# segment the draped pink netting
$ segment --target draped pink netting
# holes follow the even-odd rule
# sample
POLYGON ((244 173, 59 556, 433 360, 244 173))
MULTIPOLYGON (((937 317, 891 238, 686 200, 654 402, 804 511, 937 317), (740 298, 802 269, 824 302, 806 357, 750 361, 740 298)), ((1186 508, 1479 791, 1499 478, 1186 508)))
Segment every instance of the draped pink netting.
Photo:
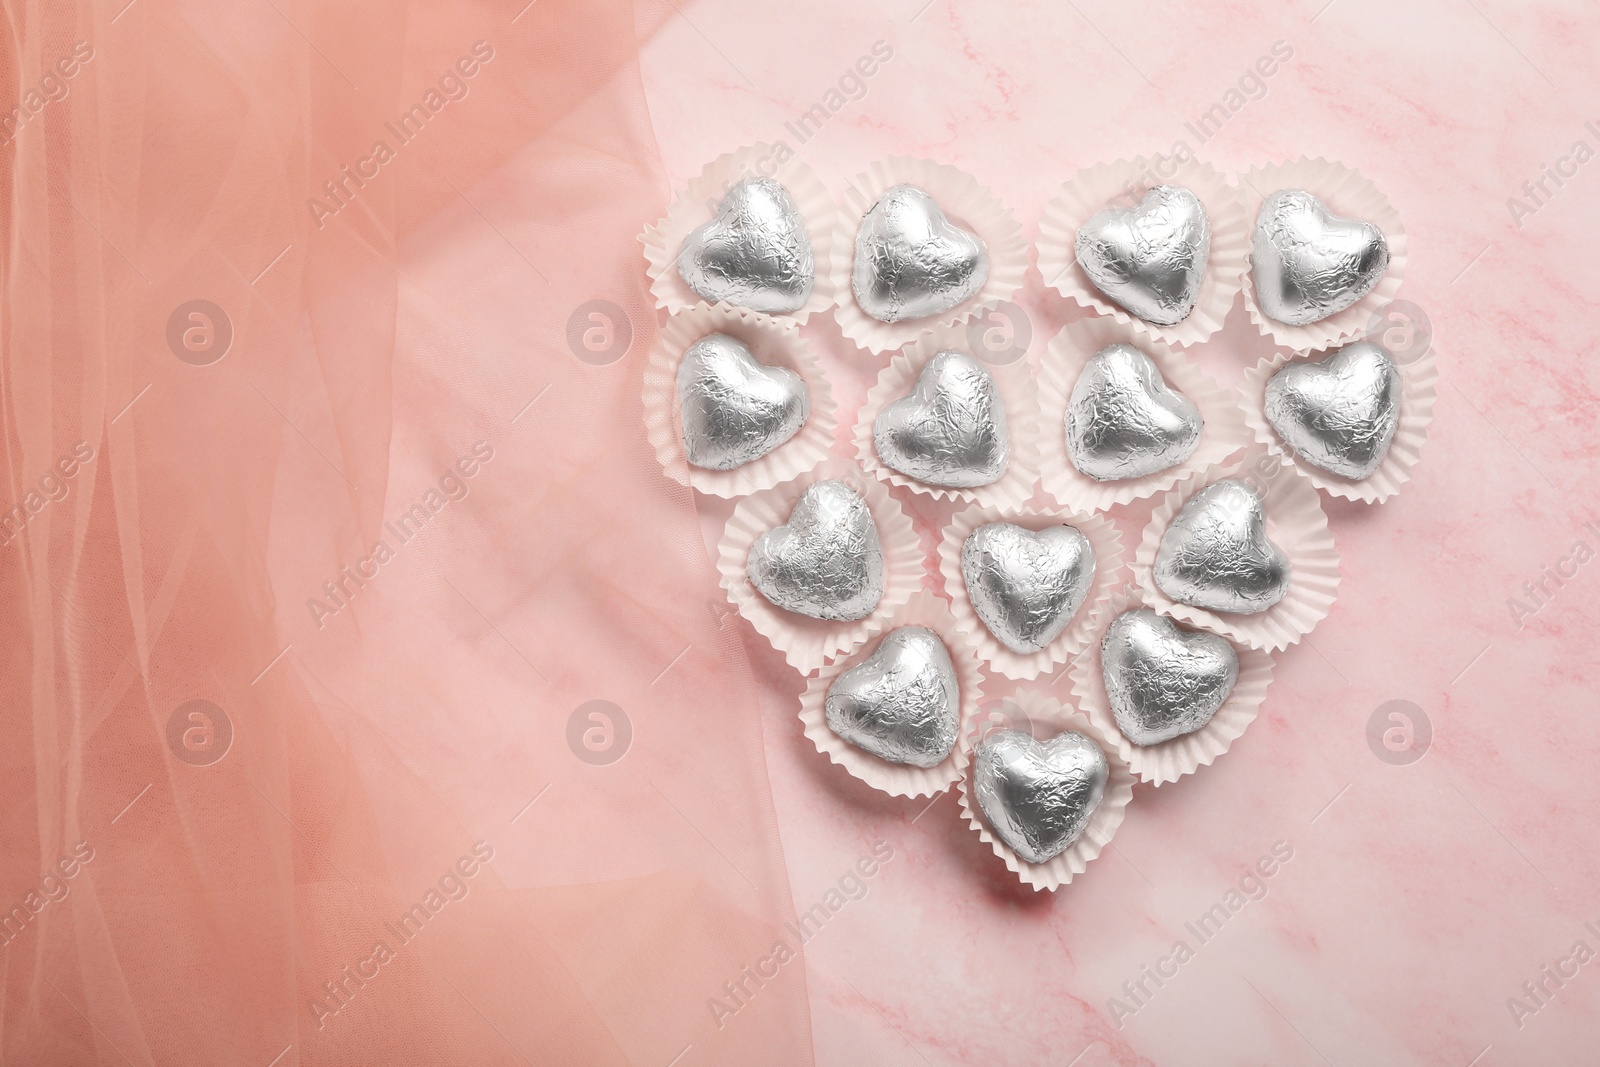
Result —
POLYGON ((637 374, 655 329, 635 235, 668 196, 637 79, 636 52, 664 12, 618 0, 368 3, 59 0, 6 6, 0 87, 4 194, 2 403, 7 513, 1 521, 0 924, 5 998, 0 1043, 5 1064, 804 1064, 812 1061, 803 965, 774 950, 793 911, 776 833, 750 676, 702 549, 689 493, 662 478, 639 429, 637 374))

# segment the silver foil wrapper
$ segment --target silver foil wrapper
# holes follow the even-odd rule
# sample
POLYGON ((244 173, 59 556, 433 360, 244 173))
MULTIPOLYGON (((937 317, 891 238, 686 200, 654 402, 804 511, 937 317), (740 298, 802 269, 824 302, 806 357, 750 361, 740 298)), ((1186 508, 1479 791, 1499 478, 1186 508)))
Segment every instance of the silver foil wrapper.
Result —
POLYGON ((730 470, 766 455, 793 437, 809 416, 810 404, 806 382, 792 370, 760 364, 742 342, 723 334, 710 334, 689 346, 680 363, 676 380, 686 458, 691 465, 709 470, 730 470))
POLYGON ((991 828, 1018 856, 1031 863, 1045 863, 1064 851, 1079 837, 1102 800, 1109 775, 1109 764, 1098 746, 1084 734, 1069 730, 1043 742, 1017 730, 1001 730, 990 735, 977 745, 974 767, 974 786, 980 808, 991 828))
POLYGON ((773 178, 751 178, 740 181, 727 192, 715 216, 685 237, 676 261, 681 276, 693 291, 711 303, 720 301, 768 313, 786 313, 798 310, 808 302, 815 279, 814 255, 805 222, 787 189, 773 178))
POLYGON ((1198 298, 1210 249, 1210 225, 1202 202, 1187 188, 1163 185, 1149 189, 1134 209, 1106 210, 1095 214, 1080 227, 1075 244, 1076 259, 1088 277, 1103 294, 1136 317, 1158 325, 1176 325, 1188 317, 1198 298))
POLYGON ((1294 360, 1281 367, 1266 384, 1264 414, 1284 444, 1303 460, 1323 470, 1356 481, 1370 476, 1386 458, 1398 423, 1402 391, 1401 374, 1386 350, 1377 344, 1363 341, 1349 344, 1317 360, 1294 360))
POLYGON ((1087 537, 1075 527, 1063 524, 1036 531, 1009 523, 998 522, 981 525, 968 536, 962 548, 962 572, 969 599, 978 617, 1004 646, 1023 655, 1044 649, 1061 633, 1082 606, 1093 584, 1096 568, 1095 552, 1087 537))
POLYGON ((1142 746, 1159 744, 1204 728, 1227 699, 1237 681, 1239 661, 1233 646, 1221 636, 1182 628, 1173 621, 1146 608, 1126 611, 1112 621, 1101 641, 1101 671, 1110 706, 1121 733, 1131 742, 1142 746))
POLYGON ((939 351, 922 370, 912 393, 887 405, 874 420, 874 444, 882 461, 896 471, 930 485, 965 488, 989 485, 1005 475, 1010 453, 1004 404, 992 375, 980 362, 963 352, 939 351))
POLYGON ((829 687, 824 704, 828 727, 842 739, 888 762, 926 768, 938 765, 949 755, 958 737, 960 696, 955 670, 946 647, 935 631, 919 626, 906 626, 890 631, 867 659, 841 673, 829 687))
POLYGON ((1290 579, 1290 564, 1286 555, 1266 537, 1264 508, 1260 496, 1251 486, 1237 479, 1224 479, 1207 486, 1188 501, 1162 536, 1155 559, 1153 577, 1158 588, 1173 600, 1211 611, 1238 614, 1253 614, 1268 610, 1286 595, 1290 579))
POLYGON ((1256 223, 1253 245, 1253 277, 1258 305, 1269 318, 1298 327, 1319 321, 1352 306, 1376 285, 1389 267, 1389 251, 1385 235, 1371 222, 1332 215, 1318 198, 1305 190, 1287 189, 1275 192, 1263 202, 1256 223))
POLYGON ((1074 386, 1064 418, 1068 451, 1075 467, 1086 476, 1101 481, 1137 478, 1166 470, 1187 460, 1198 446, 1205 421, 1190 399, 1168 386, 1153 360, 1133 345, 1115 344, 1103 348, 1087 363, 1074 386))
POLYGON ((925 317, 953 308, 979 291, 988 275, 988 254, 982 239, 949 222, 935 199, 915 186, 900 184, 887 190, 865 215, 857 231, 851 284, 858 304, 865 313, 885 323, 925 317))
POLYGON ((752 546, 747 563, 747 575, 752 584, 769 602, 784 610, 827 621, 853 621, 866 617, 878 606, 884 592, 884 561, 881 543, 871 511, 859 495, 845 482, 830 479, 808 487, 791 512, 789 522, 762 534, 752 546))

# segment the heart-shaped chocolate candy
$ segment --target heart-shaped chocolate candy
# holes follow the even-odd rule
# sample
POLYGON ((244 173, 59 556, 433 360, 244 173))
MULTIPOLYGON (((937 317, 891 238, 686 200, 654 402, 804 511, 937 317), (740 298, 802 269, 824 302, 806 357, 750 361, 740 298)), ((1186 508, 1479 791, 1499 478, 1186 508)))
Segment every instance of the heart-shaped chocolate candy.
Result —
POLYGON ((747 563, 747 578, 766 599, 781 609, 827 621, 853 621, 866 617, 877 607, 884 591, 884 562, 881 544, 871 511, 854 489, 840 480, 819 481, 806 489, 792 511, 788 522, 763 534, 752 544, 747 563))
POLYGON ((992 375, 975 358, 957 351, 948 350, 937 353, 922 370, 913 392, 887 405, 874 419, 874 444, 885 465, 927 484, 948 487, 973 487, 991 484, 1004 475, 1010 457, 1004 403, 992 375))
POLYGON ((793 312, 804 306, 810 297, 815 275, 813 251, 804 220, 786 187, 772 178, 749 178, 736 183, 725 195, 715 217, 686 236, 677 258, 678 271, 690 289, 710 302, 720 301, 769 313, 793 312))
POLYGON ((962 572, 968 597, 977 615, 1000 642, 1021 655, 1040 651, 1058 637, 1081 607, 1093 584, 1096 568, 1095 552, 1087 537, 1076 528, 1062 523, 1036 531, 1003 521, 983 524, 969 534, 962 548, 962 572))
POLYGON ((742 342, 718 332, 694 342, 685 352, 676 375, 686 458, 691 465, 710 470, 727 471, 766 455, 794 436, 809 416, 809 396, 805 381, 791 370, 760 364, 742 342))
POLYGON ((1326 471, 1355 481, 1367 478, 1384 462, 1398 423, 1402 390, 1401 374, 1386 350, 1374 343, 1363 341, 1345 345, 1319 360, 1297 360, 1284 364, 1268 382, 1265 391, 1265 415, 1284 443, 1303 460, 1326 471))
POLYGON ((1253 242, 1253 275, 1257 302, 1267 317, 1295 327, 1319 321, 1354 305, 1380 281, 1390 263, 1386 236, 1371 222, 1332 215, 1317 197, 1303 190, 1285 188, 1265 198, 1258 215, 1253 242))
POLYGON ((1018 730, 999 730, 978 743, 975 756, 974 785, 979 805, 992 830, 1019 856, 1030 863, 1046 863, 1069 847, 1082 833, 1102 799, 1109 775, 1109 764, 1098 746, 1084 734, 1069 730, 1043 742, 1018 730))
POLYGON ((981 288, 988 275, 988 255, 982 239, 949 222, 935 199, 915 186, 904 184, 889 188, 864 216, 856 236, 852 286, 858 306, 867 314, 885 323, 936 315, 965 301, 981 288))
POLYGON ((1255 489, 1239 479, 1225 479, 1206 486, 1186 503, 1162 536, 1154 564, 1154 580, 1159 589, 1173 600, 1212 611, 1251 615, 1267 610, 1284 598, 1290 581, 1290 563, 1286 555, 1266 537, 1264 505, 1255 489))
POLYGON ((1097 288, 1107 297, 1140 319, 1159 325, 1176 325, 1188 317, 1197 300, 1210 250, 1210 225, 1202 202, 1187 188, 1162 185, 1149 189, 1135 208, 1124 210, 1108 209, 1091 216, 1079 229, 1075 244, 1076 260, 1097 288))
POLYGON ((944 643, 932 630, 919 626, 903 626, 890 631, 867 659, 841 673, 828 688, 825 703, 826 721, 833 732, 846 741, 886 761, 926 768, 936 766, 948 756, 957 739, 960 697, 955 670, 944 643))
POLYGON ((1143 352, 1130 344, 1114 344, 1103 348, 1086 364, 1074 386, 1065 415, 1066 440, 1073 465, 1083 474, 1100 481, 1137 478, 1162 471, 1186 461, 1198 446, 1204 422, 1199 410, 1188 398, 1168 386, 1155 363, 1143 352))
POLYGON ((1113 715, 1123 735, 1138 746, 1155 745, 1204 728, 1227 699, 1237 679, 1239 661, 1233 646, 1221 636, 1180 628, 1175 622, 1148 609, 1126 610, 1112 621, 1101 641, 1101 672, 1113 715))

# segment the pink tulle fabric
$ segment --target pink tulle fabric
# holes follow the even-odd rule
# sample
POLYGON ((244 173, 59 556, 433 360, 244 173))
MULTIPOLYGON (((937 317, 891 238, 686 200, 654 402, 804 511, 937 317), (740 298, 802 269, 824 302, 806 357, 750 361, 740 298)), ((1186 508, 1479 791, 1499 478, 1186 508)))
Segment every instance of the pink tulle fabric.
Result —
POLYGON ((640 429, 638 374, 656 328, 635 235, 668 197, 636 73, 637 47, 671 11, 614 0, 366 3, 57 0, 8 5, 0 60, 3 215, 0 403, 8 511, 0 527, 0 731, 2 1062, 21 1065, 810 1064, 804 963, 776 951, 792 917, 749 672, 700 541, 689 491, 662 477, 640 429))

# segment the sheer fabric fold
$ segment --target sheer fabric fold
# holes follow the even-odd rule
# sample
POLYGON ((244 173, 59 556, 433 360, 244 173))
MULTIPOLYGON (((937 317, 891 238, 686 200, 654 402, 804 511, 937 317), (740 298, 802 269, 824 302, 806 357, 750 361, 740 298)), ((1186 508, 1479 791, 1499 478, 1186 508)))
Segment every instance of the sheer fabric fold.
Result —
POLYGON ((805 969, 785 924, 792 916, 749 671, 700 544, 692 499, 657 471, 639 425, 637 374, 655 329, 635 236, 668 195, 636 72, 637 47, 673 10, 612 0, 345 4, 136 0, 126 6, 68 2, 7 5, 0 50, 0 119, 0 438, 6 477, 0 532, 0 920, 5 1064, 810 1064, 805 969))

